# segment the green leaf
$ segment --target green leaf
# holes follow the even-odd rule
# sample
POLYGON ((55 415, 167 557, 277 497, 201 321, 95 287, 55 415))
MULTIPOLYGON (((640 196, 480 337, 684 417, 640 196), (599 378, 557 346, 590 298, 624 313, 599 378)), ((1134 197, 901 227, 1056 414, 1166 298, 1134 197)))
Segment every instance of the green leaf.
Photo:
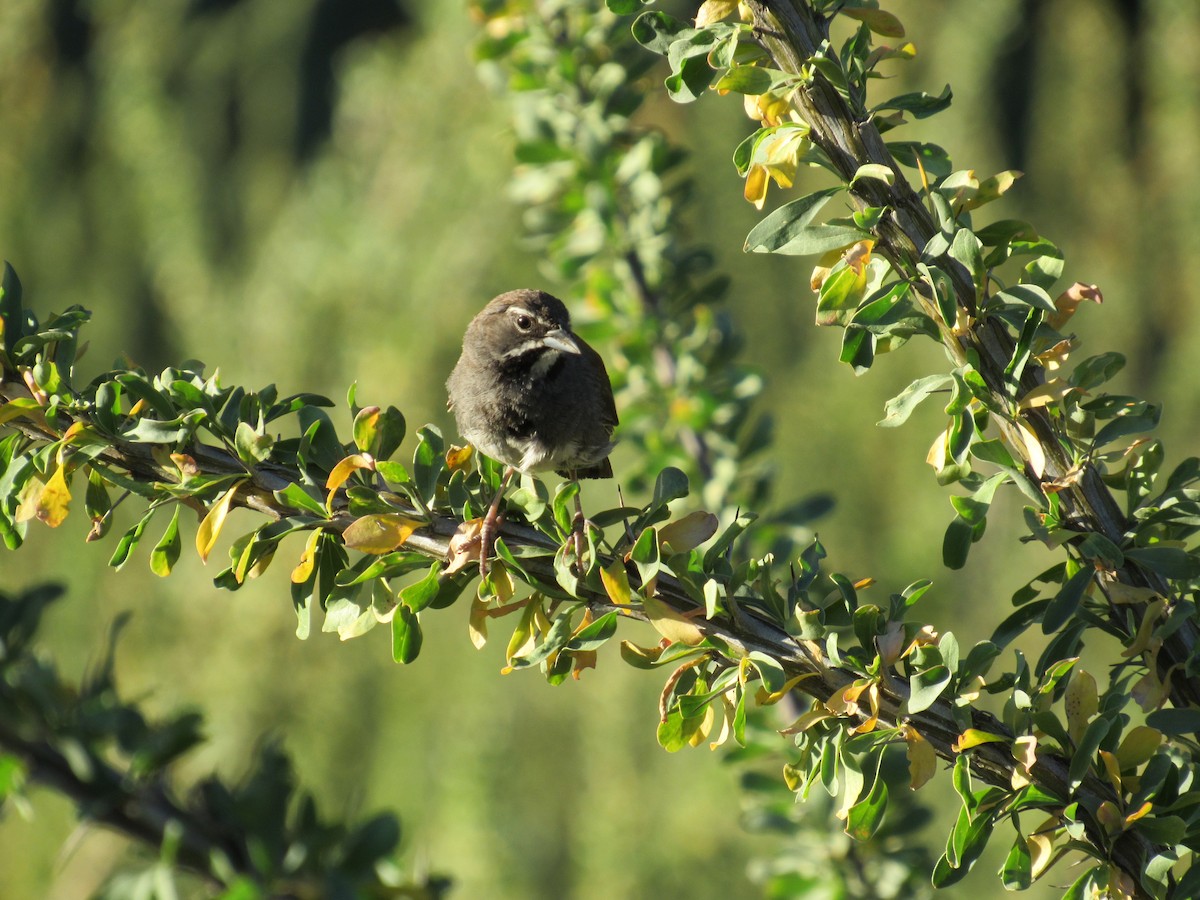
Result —
POLYGON ((1200 575, 1200 560, 1182 548, 1161 546, 1127 548, 1123 552, 1125 557, 1135 562, 1140 566, 1170 579, 1187 579, 1200 575))
POLYGON ((748 659, 758 673, 764 688, 771 693, 776 693, 783 688, 787 680, 786 672, 777 660, 759 651, 751 651, 748 655, 748 659))
POLYGON ((1071 759, 1069 770, 1070 787, 1072 791, 1080 785, 1095 763, 1097 751, 1113 725, 1113 720, 1102 717, 1098 717, 1088 724, 1071 759))
POLYGON ((417 431, 419 443, 414 453, 413 472, 413 481, 421 499, 432 505, 435 496, 439 477, 445 466, 445 443, 440 431, 434 425, 428 425, 417 431))
POLYGON ((1009 891, 1020 891, 1028 889, 1032 883, 1032 863, 1031 854, 1026 839, 1018 833, 999 873, 1001 877, 1004 888, 1009 891))
POLYGON ((5 260, 2 278, 0 278, 0 323, 3 335, 3 348, 7 356, 11 359, 17 342, 24 336, 25 320, 22 305, 22 286, 17 274, 9 262, 5 260))
POLYGON ((668 49, 667 56, 673 72, 664 82, 672 101, 682 103, 692 102, 704 93, 715 78, 717 73, 708 62, 707 55, 719 38, 711 31, 701 30, 679 38, 672 42, 668 49))
POLYGON ((848 812, 845 833, 857 841, 867 841, 876 833, 883 821, 888 803, 888 791, 885 779, 877 773, 869 793, 853 805, 848 812))
POLYGON ((1083 360, 1075 367, 1068 379, 1069 383, 1086 391, 1090 391, 1111 379, 1125 367, 1126 359, 1122 354, 1115 352, 1106 352, 1083 360))
POLYGON ((780 84, 797 77, 789 73, 754 65, 741 65, 729 69, 717 82, 713 89, 720 91, 728 91, 750 95, 758 95, 766 93, 780 84))
POLYGON ((440 576, 443 564, 439 561, 433 564, 425 577, 407 586, 401 590, 398 598, 399 602, 407 606, 416 613, 427 607, 437 599, 441 589, 441 580, 440 576))
MULTIPOLYGON (((901 142, 890 142, 886 145, 894 158, 903 165, 913 169, 922 169, 928 174, 936 178, 943 178, 951 173, 953 167, 949 156, 942 147, 930 143, 903 141, 901 142)), ((978 236, 983 236, 981 231, 978 236)))
POLYGON ((249 465, 262 462, 269 458, 273 444, 273 440, 270 435, 257 433, 247 422, 243 421, 238 424, 235 435, 235 447, 238 457, 245 463, 249 465))
POLYGON ((860 166, 856 171, 850 182, 851 187, 860 179, 871 179, 883 181, 890 186, 895 182, 896 172, 889 166, 878 163, 868 163, 860 166))
POLYGON ((838 225, 812 224, 823 207, 830 198, 845 189, 839 186, 818 191, 782 205, 763 218, 748 234, 744 248, 745 252, 768 252, 789 255, 810 255, 844 247, 864 238, 870 238, 870 234, 852 226, 838 225))
POLYGON ((687 497, 689 490, 689 485, 687 475, 679 469, 674 467, 665 467, 656 478, 651 506, 653 508, 659 508, 676 499, 687 497))
POLYGON ((897 427, 905 422, 916 407, 931 394, 942 390, 954 380, 950 374, 938 374, 920 378, 913 382, 900 393, 885 404, 885 418, 876 424, 881 427, 897 427))
POLYGON ((1072 618, 1079 606, 1094 574, 1094 569, 1088 565, 1084 565, 1067 580, 1046 608, 1042 623, 1043 634, 1054 633, 1072 618))
POLYGON ((671 45, 675 40, 693 33, 694 29, 664 12, 648 11, 637 17, 631 27, 631 32, 635 40, 645 48, 661 55, 666 55, 671 45))
POLYGON ((919 119, 928 117, 947 108, 952 102, 952 92, 950 86, 946 85, 942 93, 938 96, 934 96, 926 92, 919 92, 909 93, 897 96, 874 107, 872 114, 885 110, 895 110, 907 112, 919 119))
POLYGON ((901 21, 893 14, 877 8, 861 7, 848 7, 839 10, 840 14, 863 23, 873 32, 885 37, 898 38, 904 37, 905 31, 901 21))
POLYGON ((390 405, 380 413, 376 425, 374 439, 370 451, 376 460, 377 464, 389 459, 400 447, 406 434, 406 421, 402 413, 394 406, 390 405))
POLYGON ((997 292, 991 299, 995 301, 999 301, 1009 306, 1038 309, 1052 314, 1057 311, 1053 300, 1045 290, 1035 284, 1017 284, 997 292))
POLYGON ((399 604, 392 619, 392 655, 395 662, 405 664, 413 662, 419 654, 423 640, 418 614, 405 604, 399 604))
POLYGON ((327 518, 328 514, 322 502, 311 496, 303 486, 297 483, 291 483, 285 488, 273 494, 276 500, 299 511, 318 516, 323 519, 327 518))
POLYGON ((1200 710, 1180 708, 1164 708, 1150 713, 1146 718, 1147 725, 1167 735, 1174 736, 1189 737, 1196 734, 1200 734, 1200 710))
POLYGON ((125 532, 118 544, 109 562, 109 566, 119 570, 128 560, 130 555, 139 542, 146 527, 158 508, 151 506, 140 521, 125 532))
POLYGON ((640 534, 630 553, 630 558, 636 565, 643 584, 651 580, 661 569, 659 545, 656 528, 648 527, 640 534))
POLYGON ((977 295, 984 278, 985 270, 980 241, 969 229, 961 228, 955 232, 949 251, 950 257, 963 264, 975 285, 977 295))
POLYGON ((206 414, 203 410, 193 410, 185 414, 165 421, 140 417, 132 426, 123 432, 122 437, 130 441, 145 443, 174 445, 190 438, 198 424, 205 418, 206 414))
POLYGON ((952 674, 948 667, 941 665, 936 665, 924 671, 915 673, 909 678, 910 692, 908 703, 909 714, 913 714, 923 711, 931 706, 945 690, 952 680, 952 674))
POLYGON ((181 543, 178 526, 180 505, 176 504, 169 525, 151 553, 150 560, 150 567, 153 572, 161 577, 165 577, 169 575, 181 552, 181 543))
POLYGON ((942 552, 943 564, 948 568, 954 570, 960 569, 964 566, 969 554, 970 547, 975 539, 975 527, 960 515, 951 520, 944 535, 942 552))
POLYGON ((617 615, 615 611, 610 611, 594 621, 581 630, 567 641, 565 648, 572 651, 585 651, 596 650, 610 639, 616 631, 617 625, 617 615))

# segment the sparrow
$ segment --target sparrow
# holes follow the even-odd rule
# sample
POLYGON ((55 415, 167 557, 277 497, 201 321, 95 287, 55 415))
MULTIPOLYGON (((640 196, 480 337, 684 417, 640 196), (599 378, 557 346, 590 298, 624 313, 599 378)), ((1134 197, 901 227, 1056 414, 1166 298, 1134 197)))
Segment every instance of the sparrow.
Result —
MULTIPOLYGON (((505 465, 504 475, 480 527, 480 574, 486 575, 497 525, 499 504, 513 475, 552 470, 568 480, 613 477, 609 455, 618 418, 611 386, 601 355, 572 332, 569 312, 561 300, 541 290, 519 289, 499 295, 472 319, 465 333, 461 354, 447 382, 449 405, 461 435, 479 451, 505 465)), ((582 565, 584 517, 577 492, 574 531, 576 563, 582 565)))

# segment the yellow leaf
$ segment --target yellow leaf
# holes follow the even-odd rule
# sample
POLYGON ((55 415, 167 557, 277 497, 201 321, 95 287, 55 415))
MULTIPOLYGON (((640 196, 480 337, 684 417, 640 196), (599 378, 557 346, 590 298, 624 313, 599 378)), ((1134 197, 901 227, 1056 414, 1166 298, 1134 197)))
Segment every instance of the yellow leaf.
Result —
POLYGON ((488 617, 487 603, 484 599, 476 597, 472 602, 468 624, 470 641, 478 649, 482 649, 487 642, 487 621, 488 617))
POLYGON ((583 670, 591 668, 596 668, 598 656, 597 651, 593 650, 586 651, 572 651, 572 678, 576 681, 580 681, 583 670))
POLYGON ((756 164, 749 171, 745 179, 744 192, 744 198, 760 210, 763 208, 769 183, 769 177, 765 167, 756 164))
POLYGON ((36 419, 41 417, 39 405, 35 399, 22 397, 14 399, 0 407, 0 424, 25 416, 36 419))
POLYGON ((1045 453, 1037 438, 1024 422, 1017 420, 1016 425, 1022 445, 1025 451, 1024 455, 1035 476, 1040 479, 1045 471, 1045 453))
POLYGON ((968 728, 957 739, 952 748, 957 754, 964 751, 986 743, 1007 741, 1003 736, 982 731, 978 729, 968 728))
POLYGON ((310 534, 307 540, 301 557, 298 563, 291 572, 290 579, 293 584, 300 584, 309 580, 315 567, 315 557, 317 546, 322 533, 320 529, 314 529, 310 534))
POLYGON ((533 649, 536 638, 536 630, 534 622, 540 604, 531 602, 526 607, 517 626, 511 636, 505 652, 505 660, 510 666, 516 658, 533 649))
POLYGON ((1054 847, 1052 835, 1059 826, 1058 817, 1051 817, 1043 825, 1028 836, 1026 841, 1031 857, 1031 874, 1033 879, 1037 880, 1049 866, 1054 859, 1054 847))
POLYGON ((469 462, 473 454, 473 448, 469 444, 463 447, 451 446, 445 455, 447 467, 450 471, 466 471, 469 467, 469 462))
POLYGON ((1051 329, 1060 330, 1073 315, 1081 304, 1088 301, 1100 304, 1104 301, 1101 292, 1096 285, 1088 285, 1077 282, 1055 299, 1056 313, 1047 316, 1046 323, 1051 329))
POLYGON ((790 791, 797 792, 804 783, 805 772, 800 768, 790 763, 786 763, 783 768, 783 777, 786 785, 790 791))
POLYGON ((802 733, 820 722, 833 717, 832 713, 824 707, 818 704, 798 718, 788 727, 779 731, 780 735, 786 735, 802 733))
POLYGON ((1098 697, 1097 684, 1093 676, 1081 669, 1077 669, 1073 672, 1064 696, 1064 705, 1069 736, 1077 745, 1089 722, 1098 710, 1098 697))
POLYGON ((699 746, 708 737, 715 722, 715 715, 713 704, 710 703, 705 709, 704 714, 700 723, 688 738, 688 744, 693 747, 699 746))
POLYGON ((1032 389, 1020 400, 1018 406, 1020 410, 1042 407, 1061 400, 1068 394, 1079 389, 1060 379, 1055 378, 1032 389))
POLYGON ((343 533, 343 540, 347 548, 370 554, 380 555, 394 550, 403 544, 414 531, 422 525, 421 521, 414 520, 400 514, 370 514, 359 518, 349 525, 343 533))
POLYGON ((1109 800, 1105 800, 1100 805, 1097 811, 1097 818, 1107 834, 1112 835, 1118 834, 1123 828, 1124 818, 1115 804, 1109 800))
POLYGON ((1105 750, 1100 750, 1099 755, 1102 761, 1105 771, 1114 790, 1119 794, 1122 792, 1122 781, 1119 763, 1115 754, 1105 750))
POLYGON ((1128 814, 1125 818, 1126 825, 1129 825, 1148 814, 1153 808, 1153 804, 1147 800, 1133 812, 1128 814))
POLYGON ((59 465, 53 472, 38 496, 35 508, 35 514, 38 519, 50 527, 58 527, 67 517, 71 496, 66 479, 64 466, 59 465))
POLYGON ((738 4, 737 0, 705 0, 697 12, 695 23, 697 29, 705 28, 709 25, 723 20, 737 10, 738 4))
POLYGON ((1130 695, 1145 713, 1158 708, 1165 702, 1169 694, 1169 687, 1159 679, 1157 675, 1152 669, 1130 687, 1130 695))
POLYGON ((941 471, 945 466, 947 451, 948 430, 943 430, 938 434, 927 453, 926 462, 937 471, 941 471))
POLYGON ((714 535, 719 523, 717 517, 711 513, 702 510, 693 512, 682 518, 659 528, 659 538, 665 552, 672 553, 686 553, 703 543, 714 535))
POLYGON ((667 640, 694 646, 700 643, 705 636, 695 623, 660 600, 651 596, 644 596, 643 601, 643 609, 652 626, 667 640))
POLYGON ((915 728, 910 725, 905 725, 902 730, 906 741, 910 778, 910 788, 915 791, 924 786, 935 775, 937 768, 937 756, 931 744, 921 736, 915 728))
POLYGON ((200 470, 194 458, 188 454, 180 453, 170 453, 169 457, 179 470, 182 477, 186 478, 200 474, 200 470))
POLYGON ((1154 632, 1165 608, 1165 599, 1158 597, 1147 605, 1138 625, 1138 629, 1133 641, 1120 654, 1127 658, 1139 655, 1151 649, 1153 645, 1161 643, 1161 639, 1155 636, 1154 632))
POLYGON ((732 706, 724 694, 721 699, 719 710, 719 714, 721 718, 719 732, 717 736, 709 745, 710 751, 714 751, 724 744, 728 739, 731 733, 730 723, 733 716, 731 712, 732 706))
POLYGON ((835 716, 856 716, 860 711, 858 699, 862 693, 869 686, 870 682, 865 680, 860 680, 847 685, 835 692, 825 703, 826 709, 835 716))
POLYGON ((235 495, 243 482, 239 481, 226 491, 209 510, 199 526, 196 537, 196 547, 201 560, 206 563, 209 555, 216 543, 229 511, 235 495))
POLYGON ((1064 366, 1076 343, 1074 337, 1062 339, 1046 350, 1033 357, 1050 373, 1054 373, 1064 366))
POLYGON ((368 454, 353 454, 340 461, 329 474, 326 484, 328 495, 326 507, 331 511, 333 499, 337 491, 354 472, 363 469, 370 469, 374 468, 374 462, 368 454))
POLYGON ((797 684, 809 678, 813 677, 818 673, 812 672, 798 675, 790 679, 775 692, 769 692, 764 688, 760 687, 756 693, 756 702, 761 706, 773 705, 788 695, 797 684))
POLYGON ((880 701, 878 683, 872 682, 869 687, 868 692, 868 696, 870 711, 870 715, 861 723, 850 731, 851 734, 862 734, 869 733, 875 729, 877 725, 880 707, 880 701))
POLYGON ((639 668, 650 668, 658 659, 661 655, 664 646, 642 647, 627 640, 622 640, 620 647, 620 655, 629 663, 639 668))
POLYGON ((622 607, 628 607, 631 599, 631 591, 627 574, 622 561, 618 557, 609 566, 600 570, 601 578, 606 592, 613 603, 622 607))
POLYGON ((1126 771, 1134 769, 1146 762, 1152 757, 1163 740, 1163 734, 1156 729, 1145 725, 1138 725, 1131 729, 1123 738, 1117 750, 1116 755, 1122 771, 1126 771))
POLYGON ((1037 737, 1032 735, 1024 735, 1015 740, 1012 749, 1012 754, 1018 765, 1012 771, 1010 778, 1011 787, 1015 790, 1020 790, 1032 783, 1031 769, 1036 760, 1036 753, 1037 737))
POLYGON ((979 182, 977 192, 963 204, 963 208, 968 210, 976 208, 997 199, 1009 190, 1016 180, 1022 176, 1022 172, 1015 170, 1006 170, 979 182))

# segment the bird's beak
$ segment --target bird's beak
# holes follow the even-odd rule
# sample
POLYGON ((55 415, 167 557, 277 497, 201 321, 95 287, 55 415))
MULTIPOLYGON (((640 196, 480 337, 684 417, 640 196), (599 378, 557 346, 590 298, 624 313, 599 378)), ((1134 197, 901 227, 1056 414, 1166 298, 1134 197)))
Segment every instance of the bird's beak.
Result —
POLYGON ((549 348, 576 355, 580 354, 580 349, 573 335, 561 328, 556 328, 546 334, 542 341, 543 345, 549 348))

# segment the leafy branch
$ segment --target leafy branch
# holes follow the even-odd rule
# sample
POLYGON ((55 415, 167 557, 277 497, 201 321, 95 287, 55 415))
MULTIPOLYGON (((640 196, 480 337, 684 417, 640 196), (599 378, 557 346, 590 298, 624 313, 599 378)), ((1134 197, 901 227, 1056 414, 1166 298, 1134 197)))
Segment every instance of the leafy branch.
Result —
MULTIPOLYGON (((983 533, 995 491, 1015 488, 1028 497, 1029 537, 1062 550, 1064 561, 1032 580, 992 639, 964 649, 951 632, 912 620, 927 582, 867 603, 866 584, 821 571, 821 544, 746 558, 744 548, 757 532, 723 483, 709 509, 684 510, 690 480, 722 463, 737 471, 752 380, 724 378, 733 343, 711 329, 713 286, 671 295, 688 255, 668 242, 675 150, 629 125, 641 74, 608 14, 555 3, 536 10, 494 3, 483 58, 516 65, 531 129, 518 132, 527 176, 549 190, 528 190, 551 265, 573 279, 622 338, 628 370, 618 370, 644 503, 593 512, 591 568, 580 575, 564 562, 572 490, 526 479, 510 498, 495 565, 470 598, 471 637, 481 645, 495 620, 514 622, 504 655, 510 669, 537 668, 554 684, 583 674, 626 618, 649 621, 654 642, 621 641, 626 663, 666 672, 657 737, 665 748, 745 742, 749 711, 801 693, 810 699, 786 734, 785 784, 803 797, 817 786, 836 799, 847 833, 865 841, 880 829, 889 801, 883 756, 904 747, 912 788, 921 788, 946 760, 962 805, 932 879, 946 886, 970 870, 1000 822, 1016 830, 1001 878, 1021 889, 1078 852, 1094 858, 1071 890, 1105 887, 1115 897, 1195 894, 1196 801, 1192 796, 1194 583, 1195 462, 1156 482, 1163 452, 1156 441, 1124 442, 1153 428, 1159 411, 1143 401, 1095 392, 1120 366, 1110 353, 1064 368, 1073 340, 1061 330, 1090 289, 1050 293, 1064 269, 1060 252, 1024 222, 973 227, 972 212, 1004 193, 1016 177, 955 172, 941 147, 883 140, 884 131, 945 107, 950 93, 905 95, 867 106, 877 66, 912 55, 908 45, 875 47, 873 34, 896 35, 900 23, 869 3, 746 3, 747 21, 725 22, 739 5, 709 0, 694 27, 652 10, 633 20, 633 36, 669 59, 668 93, 685 102, 712 88, 741 95, 760 128, 733 153, 749 199, 763 206, 770 184, 790 188, 802 166, 826 169, 837 181, 768 213, 747 239, 749 250, 822 257, 813 278, 819 322, 844 328, 842 359, 859 371, 916 336, 942 342, 954 368, 916 381, 889 403, 887 425, 901 424, 921 400, 948 391, 947 424, 929 455, 940 483, 963 486, 943 546, 947 564, 960 566, 983 533), (1121 638, 1126 650, 1103 689, 1079 663, 1080 647, 1097 629, 1121 638), (707 457, 667 465, 655 436, 692 431, 706 441, 707 457), (1032 665, 1018 648, 1007 671, 991 674, 996 660, 1035 624, 1050 641, 1032 665), (705 401, 664 430, 654 409, 691 391, 705 401), (594 159, 577 135, 583 123, 597 123, 594 159), (820 221, 824 207, 848 198, 848 215, 820 221), (902 166, 918 173, 920 194, 903 180, 902 166), (835 47, 832 29, 848 24, 849 35, 835 47)), ((170 516, 149 556, 153 571, 167 576, 182 552, 181 509, 197 513, 196 552, 215 560, 233 507, 250 507, 267 520, 232 540, 216 585, 231 590, 266 571, 287 541, 299 636, 307 636, 319 609, 322 628, 347 640, 383 623, 391 629, 393 658, 408 664, 421 654, 423 617, 456 601, 471 581, 472 530, 498 484, 498 469, 425 426, 416 433, 410 464, 396 458, 408 434, 401 412, 346 400, 349 439, 339 434, 324 398, 223 386, 197 363, 160 372, 118 369, 77 385, 74 362, 85 311, 73 308, 42 323, 22 304, 16 275, 6 270, 0 304, 4 343, 0 452, 0 535, 16 549, 33 521, 60 525, 80 492, 97 541, 130 509, 136 520, 117 541, 112 565, 128 565, 155 517, 170 516)), ((641 3, 610 0, 615 11, 640 11, 641 3)))
POLYGON ((391 814, 377 816, 352 829, 321 819, 311 796, 298 793, 290 761, 274 743, 261 746, 256 766, 240 784, 227 784, 212 776, 193 787, 185 800, 172 788, 172 765, 202 741, 200 716, 190 711, 163 722, 150 722, 136 706, 120 700, 113 677, 114 636, 107 656, 78 688, 64 683, 51 664, 37 658, 32 647, 44 610, 62 594, 57 587, 39 587, 15 596, 0 593, 0 801, 21 810, 28 786, 43 785, 71 799, 82 817, 120 832, 159 854, 139 875, 124 873, 113 878, 108 895, 116 897, 118 885, 131 896, 150 887, 160 892, 181 873, 237 897, 353 895, 379 897, 435 898, 443 894, 448 882, 438 877, 405 878, 393 858, 399 839, 399 825, 391 814))

